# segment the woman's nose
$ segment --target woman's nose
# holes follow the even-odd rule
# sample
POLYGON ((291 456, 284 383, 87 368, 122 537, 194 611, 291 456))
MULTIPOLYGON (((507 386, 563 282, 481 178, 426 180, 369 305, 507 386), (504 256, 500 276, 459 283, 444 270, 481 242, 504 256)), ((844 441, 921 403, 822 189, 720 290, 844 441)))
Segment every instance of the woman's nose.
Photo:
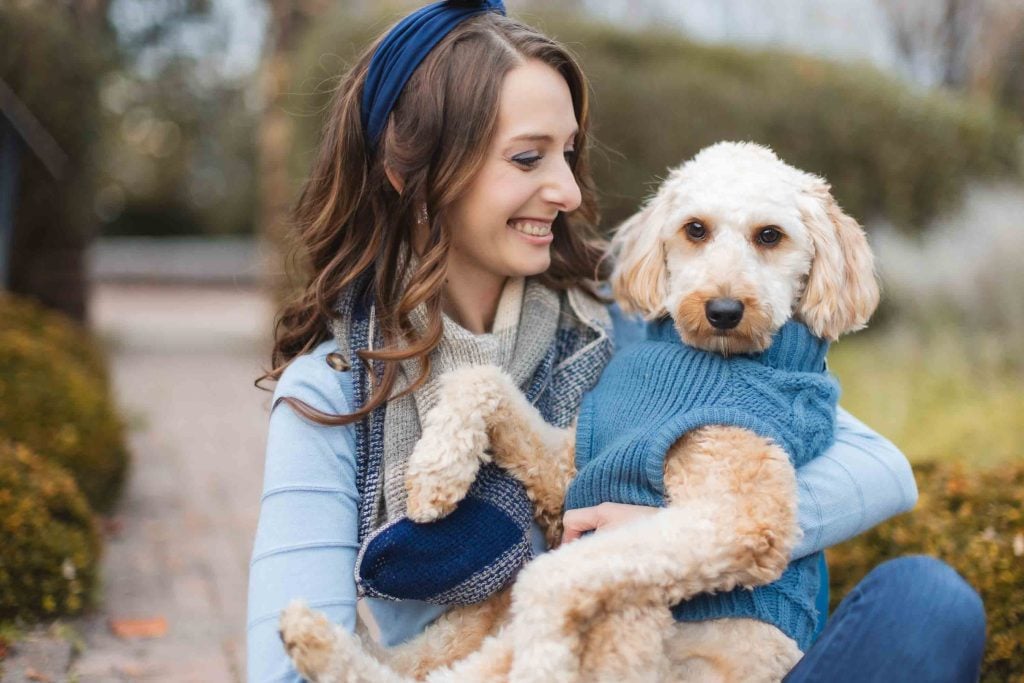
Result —
POLYGON ((581 191, 568 161, 564 161, 551 171, 552 175, 548 178, 542 191, 542 198, 558 207, 560 211, 568 213, 578 208, 582 200, 581 191))

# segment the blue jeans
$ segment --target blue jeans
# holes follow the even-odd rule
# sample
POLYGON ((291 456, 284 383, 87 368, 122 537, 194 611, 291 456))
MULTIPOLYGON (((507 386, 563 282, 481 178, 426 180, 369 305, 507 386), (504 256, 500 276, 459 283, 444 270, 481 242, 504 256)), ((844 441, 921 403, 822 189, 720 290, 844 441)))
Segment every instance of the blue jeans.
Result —
POLYGON ((923 556, 910 556, 885 562, 870 572, 841 603, 810 650, 784 680, 789 683, 820 681, 830 683, 910 682, 919 683, 977 681, 984 648, 986 623, 983 605, 977 593, 949 566, 934 558, 923 556))

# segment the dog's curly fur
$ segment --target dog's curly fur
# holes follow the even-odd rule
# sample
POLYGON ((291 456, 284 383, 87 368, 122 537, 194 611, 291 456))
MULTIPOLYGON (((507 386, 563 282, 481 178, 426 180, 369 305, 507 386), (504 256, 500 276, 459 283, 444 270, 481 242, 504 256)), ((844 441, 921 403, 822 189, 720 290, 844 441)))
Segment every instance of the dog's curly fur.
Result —
MULTIPOLYGON (((798 537, 795 474, 786 453, 775 444, 741 428, 710 426, 686 434, 671 447, 664 462, 668 505, 651 516, 596 534, 543 555, 525 567, 512 587, 480 605, 452 610, 411 643, 371 658, 357 638, 296 603, 282 616, 282 638, 300 671, 314 681, 518 681, 779 681, 802 655, 794 642, 772 626, 752 619, 727 619, 698 623, 674 623, 667 607, 700 593, 767 584, 782 575, 798 537)), ((615 296, 625 309, 653 318, 670 314, 685 343, 723 354, 763 351, 776 330, 794 314, 827 341, 864 326, 879 301, 872 256, 860 226, 840 210, 823 180, 784 164, 769 149, 748 143, 719 143, 673 171, 645 207, 620 227, 612 244, 617 263, 612 279, 615 296), (743 303, 743 318, 735 328, 723 331, 708 322, 706 302, 725 296, 743 303), (762 239, 768 227, 778 233, 778 240, 762 239)), ((524 483, 552 545, 557 544, 564 493, 574 473, 574 432, 550 427, 505 374, 493 367, 459 369, 443 378, 440 403, 425 418, 422 438, 411 456, 407 477, 409 516, 427 522, 449 513, 471 485, 489 444, 496 462, 524 483)))

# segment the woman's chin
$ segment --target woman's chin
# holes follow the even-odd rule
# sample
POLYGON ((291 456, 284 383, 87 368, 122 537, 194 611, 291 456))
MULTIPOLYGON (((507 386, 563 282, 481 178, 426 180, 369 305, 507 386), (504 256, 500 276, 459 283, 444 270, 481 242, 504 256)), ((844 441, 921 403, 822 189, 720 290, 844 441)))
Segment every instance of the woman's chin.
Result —
POLYGON ((551 259, 549 253, 543 258, 537 258, 525 260, 518 264, 515 270, 516 276, 521 277, 530 277, 540 275, 548 271, 551 264, 551 259))

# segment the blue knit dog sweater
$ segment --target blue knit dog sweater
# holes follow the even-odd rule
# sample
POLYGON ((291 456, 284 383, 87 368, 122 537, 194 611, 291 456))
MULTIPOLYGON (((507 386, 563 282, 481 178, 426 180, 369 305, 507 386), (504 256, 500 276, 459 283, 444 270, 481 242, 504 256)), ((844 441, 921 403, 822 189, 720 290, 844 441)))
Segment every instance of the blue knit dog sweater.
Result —
MULTIPOLYGON (((567 510, 609 502, 664 506, 663 460, 670 446, 684 434, 705 425, 726 425, 746 428, 781 445, 797 468, 821 454, 833 442, 839 386, 823 367, 828 344, 812 335, 804 325, 790 320, 776 334, 769 349, 757 355, 726 357, 692 348, 682 342, 669 317, 649 324, 647 340, 612 358, 595 389, 584 398, 577 426, 576 461, 578 472, 566 495, 567 510)), ((699 596, 672 608, 677 621, 698 621, 729 617, 752 617, 776 625, 806 652, 815 634, 818 616, 814 601, 819 587, 819 558, 817 554, 794 561, 778 581, 767 586, 699 596)))

